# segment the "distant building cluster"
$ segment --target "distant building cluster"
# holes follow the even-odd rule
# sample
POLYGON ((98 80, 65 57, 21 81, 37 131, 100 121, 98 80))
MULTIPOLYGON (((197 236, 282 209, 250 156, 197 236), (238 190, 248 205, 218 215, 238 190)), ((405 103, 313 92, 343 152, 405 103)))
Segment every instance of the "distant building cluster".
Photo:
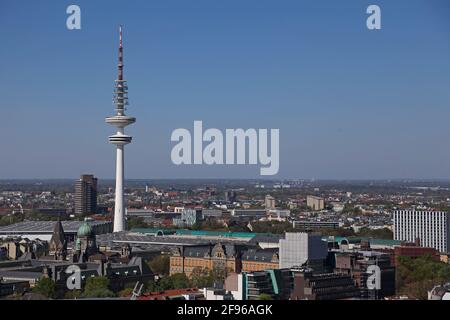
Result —
MULTIPOLYGON (((133 254, 131 246, 126 244, 114 251, 102 251, 96 241, 96 231, 102 231, 87 219, 80 223, 74 239, 65 233, 62 222, 58 221, 54 223, 53 230, 49 241, 43 241, 37 238, 33 240, 18 237, 7 236, 0 240, 0 289, 1 297, 13 294, 20 294, 30 290, 43 278, 50 278, 55 282, 57 294, 62 297, 68 290, 67 281, 72 275, 65 270, 74 265, 80 269, 80 280, 83 284, 88 278, 101 276, 108 278, 112 289, 117 291, 123 289, 124 285, 131 282, 154 280, 154 275, 142 257, 133 254)), ((16 226, 12 229, 21 229, 16 226)))
MULTIPOLYGON (((398 269, 405 257, 413 261, 427 255, 434 262, 449 263, 449 213, 425 205, 426 195, 417 195, 417 188, 407 197, 390 194, 340 191, 331 186, 327 189, 296 184, 255 184, 250 187, 206 185, 202 186, 156 187, 145 181, 123 190, 128 200, 125 215, 128 230, 113 232, 114 190, 109 184, 99 185, 94 175, 81 175, 80 179, 71 182, 67 192, 37 191, 0 191, 0 212, 4 226, 0 226, 0 297, 18 295, 32 291, 40 279, 47 278, 54 280, 59 298, 68 293, 66 269, 72 265, 80 267, 83 285, 89 278, 102 276, 108 279, 115 293, 131 285, 164 283, 164 278, 184 274, 187 278, 214 277, 213 284, 198 287, 138 292, 133 298, 145 300, 173 299, 256 300, 261 298, 303 300, 358 299, 405 299, 397 291, 398 269), (166 274, 152 272, 151 262, 155 257, 164 261, 166 274), (411 195, 420 205, 409 207, 411 195)), ((444 283, 429 289, 429 299, 447 300, 448 285, 444 283)))

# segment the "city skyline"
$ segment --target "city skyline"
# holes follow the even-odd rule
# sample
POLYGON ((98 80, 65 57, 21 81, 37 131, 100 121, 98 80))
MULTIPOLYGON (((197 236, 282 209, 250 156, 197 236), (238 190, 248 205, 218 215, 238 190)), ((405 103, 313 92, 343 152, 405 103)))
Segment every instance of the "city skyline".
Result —
POLYGON ((142 120, 129 131, 137 139, 130 148, 126 169, 128 179, 225 178, 266 179, 260 176, 258 166, 174 166, 170 160, 170 133, 177 128, 191 127, 194 120, 203 120, 206 127, 229 128, 280 128, 280 171, 273 179, 291 178, 355 180, 390 179, 450 179, 450 151, 443 143, 450 134, 446 119, 450 116, 449 101, 450 46, 447 40, 450 24, 446 20, 450 7, 446 1, 418 1, 376 1, 382 10, 383 29, 373 32, 365 28, 367 1, 335 4, 331 1, 274 4, 263 2, 213 4, 202 1, 195 4, 178 3, 176 7, 161 3, 137 2, 119 11, 111 0, 107 16, 102 5, 81 1, 77 3, 82 9, 83 29, 70 31, 65 28, 65 4, 20 2, 3 4, 0 13, 0 34, 7 49, 0 52, 0 85, 4 88, 2 110, 7 119, 0 131, 5 137, 0 165, 0 179, 31 178, 75 178, 84 172, 91 172, 101 179, 114 178, 113 152, 103 138, 111 133, 102 120, 110 109, 111 82, 114 76, 117 25, 124 24, 127 28, 127 78, 132 84, 133 115, 142 120), (35 141, 52 141, 44 144, 35 141))
MULTIPOLYGON (((292 309, 326 301, 408 301, 450 301, 450 147, 446 144, 450 135, 450 0, 291 0, 165 1, 159 0, 107 1, 4 0, 0 2, 1 153, 0 158, 0 301, 116 302, 148 301, 166 317, 249 317, 290 318, 292 309)), ((112 309, 117 319, 119 308, 100 308, 102 313, 112 309)), ((122 308, 127 318, 130 308, 122 308)))

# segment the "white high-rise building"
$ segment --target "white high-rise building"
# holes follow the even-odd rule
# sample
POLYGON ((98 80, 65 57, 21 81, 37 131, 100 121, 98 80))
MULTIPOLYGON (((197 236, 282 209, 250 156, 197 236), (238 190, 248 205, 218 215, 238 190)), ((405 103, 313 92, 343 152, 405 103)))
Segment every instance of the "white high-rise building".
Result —
POLYGON ((287 232, 284 239, 280 239, 279 244, 279 250, 280 268, 284 268, 301 267, 304 263, 308 262, 313 264, 326 259, 328 252, 328 246, 327 242, 322 240, 321 236, 317 234, 306 233, 302 232, 298 233, 291 233, 287 232))
POLYGON ((116 134, 109 137, 109 142, 116 146, 116 178, 115 201, 115 206, 113 229, 114 232, 125 231, 125 212, 124 189, 124 147, 131 142, 132 137, 124 133, 124 128, 129 125, 135 122, 136 118, 125 115, 126 105, 128 105, 128 89, 126 80, 123 77, 123 56, 122 33, 122 27, 120 27, 119 61, 118 66, 118 78, 115 82, 114 101, 116 108, 116 115, 106 118, 106 122, 116 127, 117 129, 116 134))
POLYGON ((434 248, 442 252, 449 252, 449 241, 450 217, 450 212, 436 211, 398 210, 394 212, 394 240, 397 240, 413 242, 418 238, 419 238, 421 246, 434 248))

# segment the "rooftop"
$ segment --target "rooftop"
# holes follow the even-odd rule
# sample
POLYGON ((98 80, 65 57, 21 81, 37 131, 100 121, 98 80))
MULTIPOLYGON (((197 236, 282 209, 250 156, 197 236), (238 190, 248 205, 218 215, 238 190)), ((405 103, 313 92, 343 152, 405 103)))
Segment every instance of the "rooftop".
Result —
MULTIPOLYGON (((54 228, 57 221, 25 221, 9 225, 0 227, 0 234, 13 233, 53 233, 54 228)), ((76 233, 81 225, 85 221, 61 221, 61 223, 65 233, 76 233)), ((89 224, 93 226, 107 224, 111 222, 107 221, 89 221, 89 224)))

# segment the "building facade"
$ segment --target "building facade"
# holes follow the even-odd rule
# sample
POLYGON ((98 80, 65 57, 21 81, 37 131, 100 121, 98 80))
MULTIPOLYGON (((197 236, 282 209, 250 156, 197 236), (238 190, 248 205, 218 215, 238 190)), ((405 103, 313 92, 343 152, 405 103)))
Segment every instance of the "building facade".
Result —
POLYGON ((305 230, 313 230, 323 228, 331 229, 335 229, 339 228, 339 222, 335 221, 325 221, 305 220, 294 220, 293 222, 292 220, 293 227, 294 229, 305 230))
POLYGON ((421 246, 434 248, 442 252, 449 252, 449 245, 450 213, 441 211, 427 211, 405 210, 398 210, 394 212, 394 240, 399 240, 413 242, 419 239, 421 246))
POLYGON ((276 203, 275 198, 270 195, 266 195, 265 198, 265 208, 268 210, 275 209, 276 205, 276 203))
POLYGON ((438 251, 434 248, 415 246, 416 245, 410 246, 405 245, 403 246, 398 246, 394 247, 394 266, 398 266, 398 261, 399 257, 408 257, 412 259, 414 259, 427 255, 431 256, 435 261, 440 261, 440 256, 438 251))
POLYGON ((170 258, 170 275, 178 273, 183 273, 190 277, 194 270, 212 270, 214 269, 223 271, 226 274, 232 272, 241 272, 240 250, 236 245, 218 243, 215 245, 205 245, 183 246, 174 249, 170 258))
POLYGON ((333 251, 334 255, 335 265, 334 272, 340 274, 345 274, 352 277, 356 286, 359 290, 361 299, 370 299, 372 300, 381 299, 395 295, 395 273, 396 275, 395 268, 392 264, 390 255, 385 253, 373 251, 339 250, 337 251, 333 251), (380 288, 372 288, 368 287, 368 283, 369 277, 373 274, 368 267, 377 266, 379 269, 379 282, 380 288))
POLYGON ((279 256, 277 247, 272 249, 251 249, 244 251, 241 258, 242 268, 242 272, 250 272, 263 270, 270 269, 279 269, 279 256))
POLYGON ((82 175, 79 180, 75 180, 75 194, 74 198, 75 202, 75 214, 81 216, 96 213, 97 207, 97 179, 92 175, 82 175))
POLYGON ((236 202, 237 198, 237 195, 235 191, 225 191, 224 194, 224 199, 226 202, 230 202, 231 203, 236 202))
POLYGON ((279 242, 280 268, 288 268, 299 267, 306 263, 314 264, 318 261, 323 261, 326 259, 328 252, 328 245, 326 241, 323 241, 319 234, 307 233, 291 233, 287 232, 284 239, 280 239, 279 242))
POLYGON ((307 206, 313 210, 315 211, 322 210, 325 208, 324 199, 320 197, 310 195, 308 196, 307 197, 307 206))
POLYGON ((202 211, 201 209, 184 209, 181 213, 181 217, 179 218, 173 218, 173 225, 179 227, 191 227, 203 220, 203 216, 202 211))
POLYGON ((292 273, 290 269, 270 269, 268 270, 264 270, 246 273, 244 271, 242 279, 244 283, 243 284, 243 300, 259 300, 261 295, 266 295, 270 297, 270 299, 277 300, 288 300, 292 292, 293 283, 292 278, 292 273))
POLYGON ((315 274, 311 272, 293 272, 293 291, 291 297, 292 300, 335 300, 356 298, 360 296, 359 291, 356 287, 353 279, 348 275, 332 273, 315 274))
POLYGON ((173 250, 170 259, 170 274, 183 273, 189 277, 195 269, 204 270, 216 270, 224 272, 225 274, 234 273, 259 271, 269 269, 279 269, 279 257, 277 248, 264 249, 258 248, 249 248, 245 245, 233 244, 224 244, 220 243, 210 244, 186 246, 179 246, 173 250))

